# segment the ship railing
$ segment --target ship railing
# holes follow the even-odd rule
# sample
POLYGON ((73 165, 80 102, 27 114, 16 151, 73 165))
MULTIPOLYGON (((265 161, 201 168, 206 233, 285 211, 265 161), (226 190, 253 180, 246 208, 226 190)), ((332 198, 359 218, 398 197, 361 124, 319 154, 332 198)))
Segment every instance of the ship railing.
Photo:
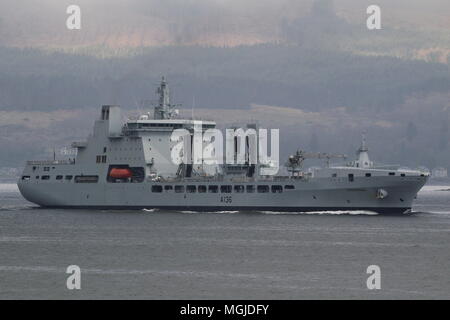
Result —
POLYGON ((199 117, 195 116, 195 117, 190 116, 190 118, 188 115, 187 117, 183 117, 183 120, 198 121, 203 121, 214 122, 214 119, 205 117, 199 117))
POLYGON ((258 179, 258 181, 262 182, 263 181, 271 182, 271 181, 275 182, 280 181, 299 180, 305 180, 311 177, 308 175, 304 174, 306 175, 298 175, 292 176, 294 175, 286 176, 263 176, 258 179))
POLYGON ((191 183, 199 182, 219 182, 224 181, 224 179, 220 177, 210 176, 206 176, 202 177, 159 177, 155 178, 149 177, 147 179, 148 181, 163 182, 171 182, 175 183, 186 182, 193 182, 191 183))
POLYGON ((160 177, 162 176, 154 177, 147 177, 147 181, 160 182, 166 182, 178 183, 182 182, 186 183, 188 182, 192 183, 201 182, 214 182, 223 183, 227 182, 232 183, 252 183, 275 182, 285 182, 295 180, 306 180, 310 177, 309 175, 297 176, 263 176, 251 178, 247 177, 237 177, 227 178, 222 175, 215 176, 206 176, 182 177, 160 177))
POLYGON ((33 160, 27 161, 27 165, 66 165, 75 164, 75 160, 71 159, 69 160, 33 160))

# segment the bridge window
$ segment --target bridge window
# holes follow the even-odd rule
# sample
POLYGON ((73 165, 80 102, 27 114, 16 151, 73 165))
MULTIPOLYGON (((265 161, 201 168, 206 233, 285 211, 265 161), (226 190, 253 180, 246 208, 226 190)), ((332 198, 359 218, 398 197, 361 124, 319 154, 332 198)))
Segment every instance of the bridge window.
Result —
POLYGON ((247 193, 254 193, 255 191, 255 186, 253 185, 247 185, 246 188, 247 193))
POLYGON ((75 176, 75 183, 97 183, 98 181, 98 176, 94 175, 90 176, 75 176))
POLYGON ((182 185, 176 185, 175 188, 175 193, 184 193, 184 186, 182 185))
POLYGON ((207 187, 204 185, 199 185, 198 188, 198 192, 201 193, 206 193, 207 191, 207 187))
POLYGON ((25 180, 30 180, 30 176, 22 176, 22 178, 20 179, 25 180))
POLYGON ((44 167, 44 169, 42 170, 46 171, 50 171, 50 167, 44 167))
POLYGON ((271 188, 272 193, 282 193, 283 190, 281 185, 272 185, 271 188))
POLYGON ((73 176, 71 175, 66 175, 65 178, 65 180, 70 180, 68 181, 72 180, 73 176))
POLYGON ((333 173, 332 176, 334 178, 338 177, 337 176, 337 173, 333 173))
POLYGON ((166 185, 165 187, 164 185, 164 190, 167 192, 173 190, 173 187, 170 185, 166 185))
POLYGON ((42 180, 49 180, 50 178, 50 176, 48 175, 44 175, 43 177, 42 175, 42 180))
POLYGON ((61 175, 57 175, 56 178, 56 180, 62 180, 63 178, 63 176, 61 175))
POLYGON ((405 177, 405 174, 403 173, 402 172, 401 177, 405 177))
POLYGON ((232 191, 232 186, 230 185, 223 185, 220 187, 221 193, 231 193, 232 191))
POLYGON ((294 190, 295 188, 295 186, 293 185, 285 185, 285 189, 288 190, 294 190))
POLYGON ((371 173, 367 173, 366 172, 365 177, 371 177, 371 173))
POLYGON ((97 155, 96 158, 96 163, 106 163, 107 156, 105 155, 97 155))
POLYGON ((196 191, 196 186, 194 185, 188 185, 186 188, 186 192, 189 193, 195 193, 196 191))
POLYGON ((34 178, 38 179, 41 177, 37 176, 34 178))
POLYGON ((351 182, 355 181, 354 180, 354 174, 348 174, 348 180, 351 182))
POLYGON ((163 188, 162 187, 161 185, 154 185, 151 187, 151 191, 154 192, 161 193, 163 188))
POLYGON ((235 185, 234 188, 235 192, 238 193, 242 193, 246 190, 245 189, 243 185, 235 185))
POLYGON ((257 188, 258 193, 268 193, 269 191, 269 186, 267 185, 258 185, 257 188))
POLYGON ((390 177, 391 176, 395 176, 395 172, 389 172, 390 177))
POLYGON ((208 186, 209 193, 218 193, 218 186, 216 185, 212 185, 208 186))

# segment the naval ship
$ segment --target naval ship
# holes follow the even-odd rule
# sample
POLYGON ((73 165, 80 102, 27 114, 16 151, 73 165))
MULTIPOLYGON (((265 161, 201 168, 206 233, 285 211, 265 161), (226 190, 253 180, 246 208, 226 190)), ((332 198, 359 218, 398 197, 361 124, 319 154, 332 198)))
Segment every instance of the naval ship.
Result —
MULTIPOLYGON (((168 82, 163 78, 157 90, 159 97, 153 111, 134 118, 122 119, 120 106, 108 105, 102 106, 99 119, 95 121, 93 132, 86 140, 72 143, 72 147, 77 150, 75 158, 62 160, 28 161, 18 183, 21 194, 29 201, 43 207, 118 209, 160 209, 190 211, 275 211, 279 212, 352 211, 359 210, 390 214, 401 214, 411 212, 412 203, 421 187, 425 184, 429 176, 427 172, 405 169, 395 166, 377 166, 370 160, 365 138, 358 150, 356 159, 341 165, 330 165, 331 158, 345 158, 345 156, 322 153, 310 153, 299 150, 289 157, 285 166, 287 175, 269 174, 260 169, 271 164, 252 164, 247 153, 239 163, 214 164, 194 164, 182 160, 177 163, 171 160, 177 142, 172 137, 173 131, 183 129, 194 139, 195 130, 203 132, 217 127, 215 121, 200 121, 180 117, 175 105, 171 105, 168 82), (303 161, 310 158, 325 159, 328 165, 308 171, 303 170, 303 161)), ((236 159, 238 150, 238 139, 234 139, 234 146, 230 155, 236 159)), ((244 149, 248 150, 248 137, 244 137, 244 149)), ((247 128, 257 128, 250 124, 247 128)))

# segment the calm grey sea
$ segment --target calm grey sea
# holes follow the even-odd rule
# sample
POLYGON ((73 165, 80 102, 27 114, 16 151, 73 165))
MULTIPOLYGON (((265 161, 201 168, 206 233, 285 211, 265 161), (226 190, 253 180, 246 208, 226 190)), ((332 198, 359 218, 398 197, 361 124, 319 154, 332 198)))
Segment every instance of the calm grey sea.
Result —
POLYGON ((324 212, 315 214, 293 214, 254 212, 236 212, 206 213, 147 210, 135 211, 53 210, 36 208, 22 198, 14 184, 0 184, 0 299, 276 299, 346 299, 351 298, 374 299, 425 299, 450 298, 450 185, 426 186, 420 193, 414 208, 415 214, 408 216, 382 216, 365 213, 324 212), (66 267, 77 264, 81 269, 81 290, 67 290, 66 285, 66 267), (366 286, 366 270, 369 265, 378 265, 381 269, 381 290, 368 290, 366 286))

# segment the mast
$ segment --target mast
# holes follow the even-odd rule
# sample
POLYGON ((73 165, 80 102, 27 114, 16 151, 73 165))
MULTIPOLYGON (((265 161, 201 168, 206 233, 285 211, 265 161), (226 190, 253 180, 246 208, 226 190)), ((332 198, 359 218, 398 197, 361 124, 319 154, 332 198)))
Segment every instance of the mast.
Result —
POLYGON ((364 152, 368 152, 368 148, 366 142, 366 132, 363 132, 362 134, 362 138, 361 145, 358 151, 358 153, 364 152))
POLYGON ((370 159, 368 153, 368 148, 366 142, 366 132, 363 132, 362 137, 361 145, 357 152, 358 158, 358 159, 355 163, 356 167, 364 168, 368 168, 373 166, 373 162, 370 159))
POLYGON ((168 84, 163 75, 160 85, 157 89, 156 93, 159 94, 159 98, 158 105, 154 109, 154 119, 170 119, 174 117, 174 116, 178 114, 178 109, 174 109, 177 105, 170 104, 170 93, 168 84))

